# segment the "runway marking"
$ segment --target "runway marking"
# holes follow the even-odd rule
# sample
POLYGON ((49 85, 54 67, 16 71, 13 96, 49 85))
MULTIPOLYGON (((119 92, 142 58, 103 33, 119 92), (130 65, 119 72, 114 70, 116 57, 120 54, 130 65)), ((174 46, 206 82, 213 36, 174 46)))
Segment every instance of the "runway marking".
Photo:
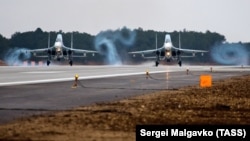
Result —
MULTIPOLYGON (((8 82, 0 83, 0 86, 7 86, 16 85, 33 84, 46 83, 55 82, 72 81, 74 81, 75 78, 73 77, 69 77, 71 78, 61 78, 51 79, 37 80, 21 81, 12 82, 8 82)), ((146 72, 138 72, 136 73, 127 73, 115 74, 103 75, 87 76, 79 76, 78 80, 93 79, 104 78, 115 77, 122 76, 139 75, 145 74, 146 76, 146 72)), ((150 74, 155 73, 160 73, 171 72, 169 71, 153 71, 149 73, 152 73, 150 74)))

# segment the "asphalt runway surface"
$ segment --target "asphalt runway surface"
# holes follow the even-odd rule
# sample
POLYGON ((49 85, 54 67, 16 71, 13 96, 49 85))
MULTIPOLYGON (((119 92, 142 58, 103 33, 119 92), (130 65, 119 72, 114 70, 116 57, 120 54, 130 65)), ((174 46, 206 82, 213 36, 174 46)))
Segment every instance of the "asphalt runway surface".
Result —
POLYGON ((4 66, 0 67, 0 123, 6 123, 15 119, 32 115, 41 114, 49 112, 55 112, 63 110, 69 110, 75 107, 90 105, 96 103, 100 103, 122 99, 129 98, 133 96, 141 95, 162 90, 175 90, 185 86, 199 86, 201 75, 211 75, 213 81, 238 76, 250 74, 250 66, 185 66, 181 67, 177 66, 162 66, 156 67, 148 65, 132 66, 123 66, 48 66, 21 67, 15 66, 10 67, 4 66), (77 87, 72 87, 75 83, 74 75, 78 75, 77 87), (147 70, 150 75, 145 75, 147 70))

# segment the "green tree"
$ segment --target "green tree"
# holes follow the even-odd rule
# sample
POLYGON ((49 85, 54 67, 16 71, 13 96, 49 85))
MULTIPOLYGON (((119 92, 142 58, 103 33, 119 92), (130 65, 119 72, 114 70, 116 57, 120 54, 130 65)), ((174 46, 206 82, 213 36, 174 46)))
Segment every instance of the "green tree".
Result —
POLYGON ((7 51, 9 46, 9 40, 4 37, 0 34, 0 59, 3 60, 4 56, 4 55, 7 51))

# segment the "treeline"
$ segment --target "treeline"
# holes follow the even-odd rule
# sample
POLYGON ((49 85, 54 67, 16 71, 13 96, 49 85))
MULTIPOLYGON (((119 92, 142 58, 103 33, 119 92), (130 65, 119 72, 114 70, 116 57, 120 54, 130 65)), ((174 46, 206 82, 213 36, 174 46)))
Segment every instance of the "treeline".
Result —
MULTIPOLYGON (((157 35, 157 47, 161 47, 163 44, 165 38, 165 34, 169 33, 174 46, 179 47, 179 34, 180 32, 181 38, 181 48, 190 49, 206 50, 210 51, 215 44, 221 44, 226 41, 225 36, 218 33, 207 31, 204 33, 200 32, 188 31, 185 30, 178 32, 177 31, 171 32, 161 32, 150 30, 144 30, 141 28, 132 30, 136 35, 133 43, 130 47, 124 48, 122 44, 121 44, 116 41, 113 43, 116 47, 117 53, 122 56, 124 56, 124 51, 134 51, 150 49, 154 49, 156 46, 156 33, 157 35), (122 50, 123 52, 119 51, 122 50)), ((31 49, 46 48, 53 45, 55 41, 57 33, 62 33, 64 45, 70 47, 71 43, 71 32, 66 33, 62 31, 57 32, 53 31, 50 32, 50 42, 48 41, 49 33, 44 31, 40 28, 38 28, 34 31, 24 32, 23 33, 17 32, 12 35, 10 39, 8 39, 0 35, 0 60, 4 60, 9 49, 16 48, 24 48, 31 49)), ((92 50, 96 50, 95 45, 95 37, 99 35, 94 36, 86 33, 73 32, 73 48, 92 50)), ((76 60, 83 63, 86 63, 86 60, 91 61, 97 63, 103 63, 105 55, 101 54, 94 57, 90 55, 86 58, 77 58, 76 60)), ((124 62, 136 63, 146 61, 141 56, 134 57, 126 55, 125 59, 120 59, 124 62)), ((203 55, 203 63, 214 63, 209 53, 203 55)), ((193 58, 188 58, 184 60, 195 62, 199 62, 201 61, 200 57, 195 57, 193 58)), ((125 38, 130 35, 123 30, 118 30, 112 33, 122 32, 125 38)), ((248 50, 250 47, 250 43, 238 43, 244 45, 248 50)), ((105 52, 107 48, 102 51, 105 52)), ((127 32, 131 32, 129 29, 127 32)), ((106 37, 107 39, 110 37, 106 37)), ((42 58, 38 58, 41 60, 42 58)))

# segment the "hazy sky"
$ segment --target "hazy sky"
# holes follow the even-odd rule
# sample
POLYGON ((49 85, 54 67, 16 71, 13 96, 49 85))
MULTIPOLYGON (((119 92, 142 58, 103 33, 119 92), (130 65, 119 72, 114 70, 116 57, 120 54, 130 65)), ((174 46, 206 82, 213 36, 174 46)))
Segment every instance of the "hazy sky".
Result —
POLYGON ((228 42, 236 42, 240 41, 245 42, 250 42, 250 0, 0 0, 0 10, 1 16, 0 25, 0 34, 8 38, 16 32, 20 32, 33 31, 39 27, 44 31, 56 31, 71 32, 73 31, 84 32, 95 35, 102 31, 109 29, 115 30, 124 26, 133 29, 140 27, 145 30, 168 31, 166 32, 179 31, 185 29, 188 31, 206 32, 207 30, 225 35, 228 42))

